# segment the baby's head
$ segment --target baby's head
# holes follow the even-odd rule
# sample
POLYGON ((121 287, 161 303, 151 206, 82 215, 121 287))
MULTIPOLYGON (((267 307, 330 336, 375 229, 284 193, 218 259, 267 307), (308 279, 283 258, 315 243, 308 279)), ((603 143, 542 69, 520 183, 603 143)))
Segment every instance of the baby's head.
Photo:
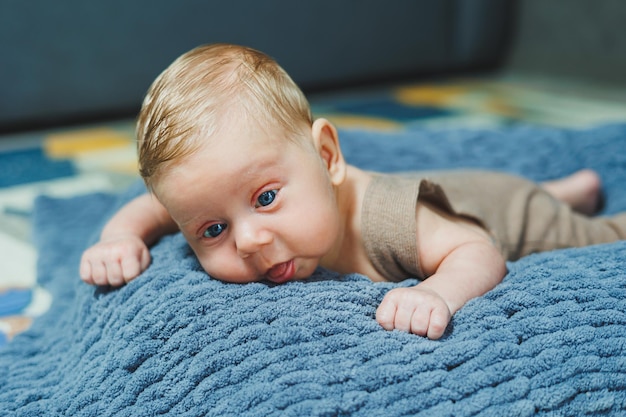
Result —
POLYGON ((294 133, 293 137, 299 137, 298 132, 311 127, 312 117, 309 105, 303 93, 284 70, 271 58, 263 53, 247 47, 225 44, 213 44, 196 48, 180 56, 154 81, 144 100, 137 124, 138 153, 140 173, 149 189, 153 188, 154 182, 163 171, 196 150, 221 129, 229 127, 224 125, 228 113, 234 112, 267 128, 281 127, 294 133))
POLYGON ((277 63, 265 55, 252 49, 229 45, 212 45, 195 49, 179 58, 159 76, 147 94, 138 122, 138 142, 140 169, 146 184, 175 221, 206 272, 224 281, 238 283, 267 280, 277 283, 306 278, 326 259, 332 258, 341 239, 341 213, 338 206, 338 191, 346 176, 347 168, 339 147, 337 133, 333 126, 324 119, 312 120, 308 103, 301 91, 277 63))

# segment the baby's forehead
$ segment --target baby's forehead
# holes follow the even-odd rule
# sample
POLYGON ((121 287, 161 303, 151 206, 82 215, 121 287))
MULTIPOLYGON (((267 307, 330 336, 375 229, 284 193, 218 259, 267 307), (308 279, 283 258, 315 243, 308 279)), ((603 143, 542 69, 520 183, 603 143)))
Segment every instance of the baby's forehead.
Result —
POLYGON ((309 158, 318 158, 312 138, 303 134, 294 134, 283 129, 272 131, 248 129, 240 127, 233 129, 227 129, 222 132, 218 131, 209 138, 196 138, 194 147, 186 155, 162 165, 155 182, 161 186, 167 184, 168 189, 177 192, 174 184, 182 178, 193 176, 193 172, 203 172, 202 178, 223 178, 223 175, 245 177, 254 176, 258 173, 273 169, 286 161, 284 156, 287 152, 292 159, 303 162, 309 158), (294 154, 293 149, 299 149, 294 154))
MULTIPOLYGON (((206 135, 204 140, 211 146, 217 148, 231 144, 227 141, 233 140, 233 136, 243 144, 256 145, 260 143, 284 145, 291 143, 306 147, 310 147, 313 143, 310 126, 306 123, 301 123, 287 126, 281 122, 268 117, 248 116, 239 117, 235 114, 231 113, 230 115, 222 119, 213 130, 210 135, 206 135)), ((203 135, 207 133, 205 129, 201 129, 199 134, 203 135)))

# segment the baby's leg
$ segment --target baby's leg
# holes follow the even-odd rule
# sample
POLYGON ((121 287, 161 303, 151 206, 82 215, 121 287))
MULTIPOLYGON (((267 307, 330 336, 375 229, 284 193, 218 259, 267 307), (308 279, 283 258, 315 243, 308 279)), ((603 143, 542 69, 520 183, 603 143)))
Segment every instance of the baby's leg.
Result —
POLYGON ((566 203, 571 206, 573 210, 589 216, 595 214, 601 206, 601 181, 599 176, 595 171, 588 169, 583 169, 565 177, 555 180, 544 182, 540 184, 544 189, 554 197, 566 203))

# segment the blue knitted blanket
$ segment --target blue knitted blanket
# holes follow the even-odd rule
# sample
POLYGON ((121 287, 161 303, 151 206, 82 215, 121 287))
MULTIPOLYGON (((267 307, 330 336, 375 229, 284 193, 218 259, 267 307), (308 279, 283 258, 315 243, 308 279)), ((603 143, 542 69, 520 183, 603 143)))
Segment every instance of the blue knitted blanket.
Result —
MULTIPOLYGON (((38 278, 55 298, 50 311, 0 351, 0 415, 37 416, 151 416, 168 413, 178 416, 393 416, 419 415, 456 416, 484 415, 500 416, 624 414, 626 407, 626 242, 537 254, 509 264, 509 273, 500 286, 464 306, 454 317, 445 336, 437 341, 379 327, 373 315, 385 292, 397 285, 415 284, 410 280, 400 284, 374 283, 359 275, 342 276, 320 269, 310 280, 275 286, 257 283, 245 285, 224 284, 206 276, 179 234, 164 238, 153 249, 153 263, 143 275, 121 289, 99 289, 80 283, 77 272, 80 254, 115 208, 143 189, 139 184, 120 196, 96 194, 68 199, 39 198, 36 205, 33 238, 39 249, 38 278)), ((521 174, 539 180, 565 175, 585 166, 597 169, 603 177, 607 196, 605 214, 626 209, 626 125, 611 125, 580 131, 518 126, 495 130, 414 131, 398 133, 381 133, 346 130, 340 133, 348 162, 370 169, 389 171, 462 167, 492 168, 521 174)))

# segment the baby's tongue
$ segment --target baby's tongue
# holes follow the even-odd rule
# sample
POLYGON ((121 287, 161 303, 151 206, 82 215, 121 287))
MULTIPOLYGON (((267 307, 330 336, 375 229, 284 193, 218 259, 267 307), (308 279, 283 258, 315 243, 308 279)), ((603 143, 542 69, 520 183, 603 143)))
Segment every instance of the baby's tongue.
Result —
POLYGON ((287 263, 281 263, 271 268, 268 273, 269 277, 274 279, 282 276, 285 272, 288 265, 287 263))

